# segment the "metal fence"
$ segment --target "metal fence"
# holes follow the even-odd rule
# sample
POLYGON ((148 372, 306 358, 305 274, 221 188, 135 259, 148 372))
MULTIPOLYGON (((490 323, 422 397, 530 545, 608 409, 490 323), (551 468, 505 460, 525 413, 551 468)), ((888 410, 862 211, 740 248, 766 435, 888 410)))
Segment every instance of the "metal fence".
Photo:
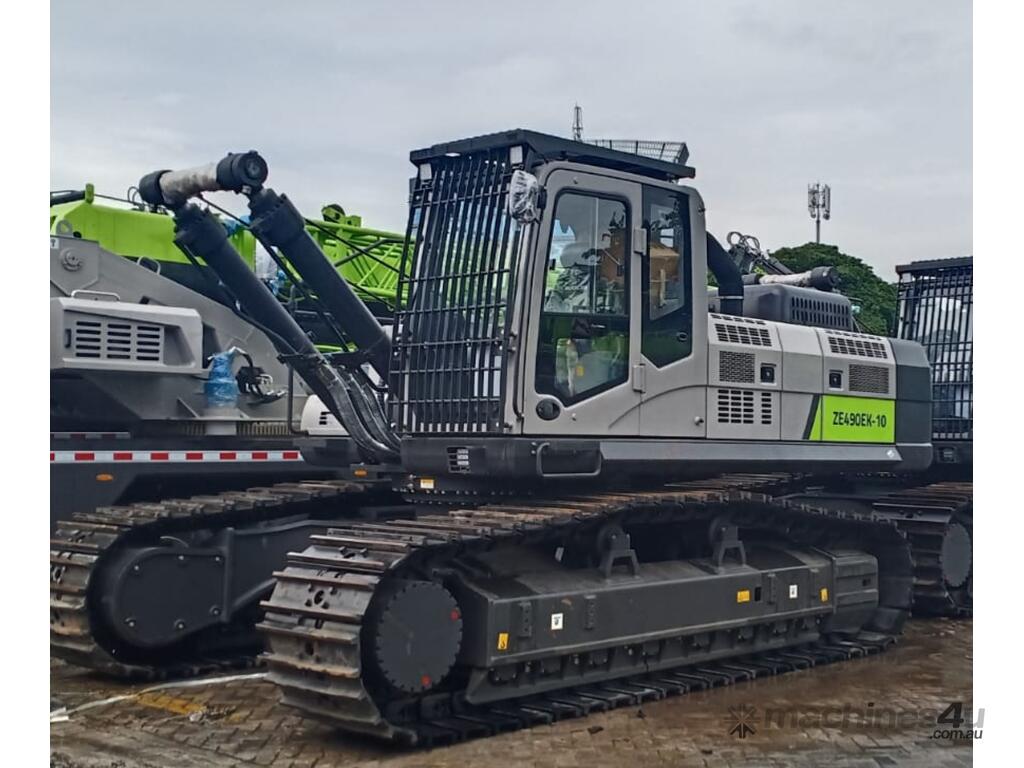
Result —
POLYGON ((932 367, 933 411, 933 438, 936 442, 973 440, 973 264, 971 258, 916 263, 896 268, 900 275, 898 290, 900 311, 898 337, 922 343, 932 367))
POLYGON ((678 163, 685 163, 689 155, 686 142, 646 140, 618 139, 593 139, 585 142, 593 145, 663 161, 678 163))

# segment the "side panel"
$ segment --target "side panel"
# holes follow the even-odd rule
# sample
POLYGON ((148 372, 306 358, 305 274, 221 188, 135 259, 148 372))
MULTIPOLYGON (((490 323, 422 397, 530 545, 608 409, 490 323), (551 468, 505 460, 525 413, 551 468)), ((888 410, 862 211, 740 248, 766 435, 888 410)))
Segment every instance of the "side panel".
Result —
POLYGON ((708 420, 707 437, 718 439, 778 440, 780 436, 780 390, 783 377, 781 345, 776 325, 762 320, 711 313, 708 317, 708 420))
POLYGON ((889 340, 884 337, 829 329, 817 329, 824 362, 822 383, 823 391, 828 393, 891 399, 896 398, 896 367, 889 340))
POLYGON ((787 441, 820 440, 821 428, 819 414, 820 394, 814 394, 794 392, 784 392, 781 396, 781 423, 780 427, 781 439, 787 441))
MULTIPOLYGON (((708 404, 707 385, 708 347, 707 326, 703 319, 707 316, 706 236, 703 202, 695 189, 675 186, 671 192, 687 196, 690 231, 690 272, 688 301, 691 311, 689 322, 690 355, 660 367, 643 355, 641 361, 643 394, 640 412, 640 434, 647 436, 705 437, 707 433, 707 418, 708 404)), ((649 274, 655 272, 652 239, 657 237, 652 225, 647 233, 648 247, 640 259, 653 259, 648 268, 649 274)), ((652 276, 651 282, 656 284, 657 276, 652 276)))
MULTIPOLYGON (((933 406, 940 409, 944 404, 932 404, 932 370, 924 348, 915 342, 894 338, 890 343, 897 366, 896 438, 898 442, 924 444, 942 438, 933 434, 933 406)), ((942 461, 971 461, 970 445, 962 442, 945 450, 946 445, 936 451, 937 458, 942 461)))
MULTIPOLYGON (((206 406, 204 357, 237 346, 247 352, 271 379, 264 387, 266 392, 286 388, 289 373, 265 333, 235 315, 228 307, 124 257, 106 251, 92 241, 52 235, 50 257, 51 353, 51 423, 56 430, 78 431, 83 423, 105 426, 138 420, 183 423, 202 419, 206 406)), ((288 400, 284 397, 269 401, 243 396, 238 399, 238 421, 256 429, 274 421, 273 430, 287 431, 288 400)), ((296 387, 292 411, 301 411, 306 392, 296 387)))
POLYGON ((124 302, 55 297, 50 299, 50 370, 81 369, 146 373, 203 375, 202 320, 198 311, 189 307, 172 307, 124 302))
POLYGON ((781 409, 781 439, 786 440, 820 439, 820 422, 814 422, 822 391, 823 363, 822 351, 817 332, 811 327, 780 323, 776 327, 783 350, 782 381, 783 390, 781 409))

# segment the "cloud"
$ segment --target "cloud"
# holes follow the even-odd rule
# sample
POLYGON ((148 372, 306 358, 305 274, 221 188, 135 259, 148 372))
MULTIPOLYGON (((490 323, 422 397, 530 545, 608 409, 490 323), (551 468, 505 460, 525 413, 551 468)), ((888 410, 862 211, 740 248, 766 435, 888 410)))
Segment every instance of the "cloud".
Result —
POLYGON ((451 0, 423 4, 306 2, 291 5, 186 0, 172 5, 119 4, 100 14, 81 4, 64 4, 51 21, 51 185, 63 189, 94 181, 100 190, 119 195, 149 169, 201 163, 230 150, 258 148, 271 162, 273 184, 311 214, 332 200, 361 215, 370 226, 404 230, 409 150, 437 142, 516 126, 568 134, 573 103, 583 104, 586 133, 591 137, 686 139, 712 229, 753 231, 770 248, 806 242, 814 233, 805 205, 806 183, 819 180, 833 184, 834 219, 824 226, 823 238, 870 262, 888 279, 895 263, 971 252, 971 5, 964 0, 937 4, 915 0, 826 5, 798 0, 766 2, 521 2, 485 5, 451 0))

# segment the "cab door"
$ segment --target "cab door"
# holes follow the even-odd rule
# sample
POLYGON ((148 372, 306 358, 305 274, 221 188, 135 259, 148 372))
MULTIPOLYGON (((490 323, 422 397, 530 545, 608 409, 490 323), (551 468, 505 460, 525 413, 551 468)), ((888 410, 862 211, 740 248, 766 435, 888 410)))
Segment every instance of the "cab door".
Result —
POLYGON ((634 372, 639 362, 639 256, 634 249, 641 238, 638 232, 641 186, 635 182, 563 168, 552 171, 544 182, 547 199, 535 250, 524 364, 522 416, 524 433, 572 436, 639 435, 641 393, 634 385, 634 372))
POLYGON ((705 437, 707 410, 707 310, 706 247, 702 200, 694 189, 678 186, 666 187, 644 184, 642 194, 641 228, 646 241, 641 247, 639 278, 640 352, 636 381, 642 400, 640 411, 640 433, 645 436, 705 437))

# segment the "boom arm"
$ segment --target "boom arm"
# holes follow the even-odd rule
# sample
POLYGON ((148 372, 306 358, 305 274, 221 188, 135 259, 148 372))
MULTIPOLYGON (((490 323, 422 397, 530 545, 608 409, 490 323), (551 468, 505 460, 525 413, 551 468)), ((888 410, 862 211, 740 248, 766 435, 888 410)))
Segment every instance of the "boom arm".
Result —
POLYGON ((140 192, 147 203, 167 206, 173 212, 176 226, 175 242, 188 251, 201 257, 227 286, 248 314, 269 330, 279 353, 291 363, 302 378, 345 428, 369 460, 382 463, 398 460, 399 441, 388 425, 375 396, 360 373, 334 366, 319 352, 299 326, 250 269, 230 243, 223 225, 210 213, 187 201, 188 197, 204 191, 229 190, 247 193, 255 219, 260 220, 260 228, 253 224, 254 232, 279 248, 305 280, 308 273, 314 277, 313 285, 345 331, 362 347, 371 365, 386 378, 390 344, 386 333, 334 269, 304 228, 302 217, 287 198, 261 186, 266 177, 266 165, 256 152, 229 155, 218 163, 182 172, 161 171, 145 176, 140 183, 140 192))
POLYGON ((360 352, 383 381, 387 381, 392 341, 368 308, 341 276, 306 230, 303 217, 285 195, 279 195, 270 188, 262 188, 250 195, 251 227, 257 237, 265 240, 280 250, 307 284, 311 286, 349 337, 355 342, 360 352))
POLYGON ((780 284, 793 286, 815 288, 828 293, 839 286, 839 275, 835 267, 821 266, 799 273, 793 273, 787 266, 767 252, 762 250, 756 237, 733 231, 728 234, 727 241, 730 246, 729 254, 743 273, 742 280, 744 285, 769 284, 780 284), (763 274, 752 271, 756 265, 763 270, 763 274))

